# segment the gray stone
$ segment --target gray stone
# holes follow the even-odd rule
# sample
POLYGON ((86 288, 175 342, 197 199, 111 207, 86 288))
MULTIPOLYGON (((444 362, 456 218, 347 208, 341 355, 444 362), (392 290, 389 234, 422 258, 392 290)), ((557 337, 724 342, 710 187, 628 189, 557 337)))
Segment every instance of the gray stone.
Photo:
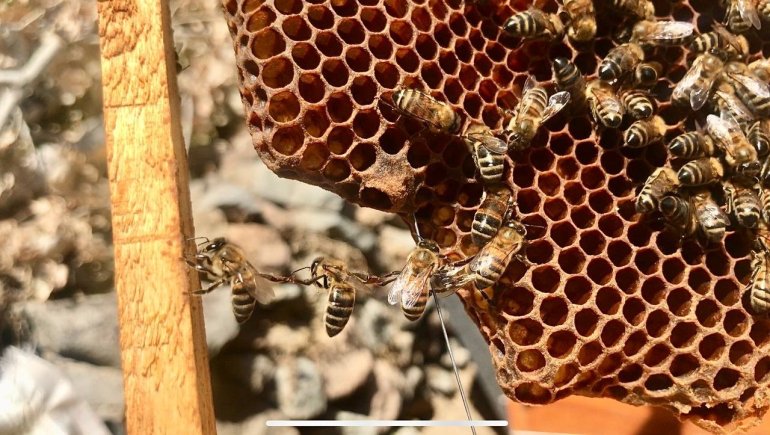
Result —
POLYGON ((404 387, 405 397, 410 398, 414 397, 417 390, 422 384, 425 378, 424 371, 420 367, 414 366, 409 366, 405 372, 405 378, 404 387))
POLYGON ((425 374, 427 381, 427 383, 431 390, 435 391, 446 396, 452 396, 457 390, 456 380, 451 370, 449 371, 437 365, 428 365, 425 374))
POLYGON ((248 385, 251 391, 255 393, 261 393, 275 376, 276 366, 274 362, 267 356, 262 354, 246 353, 230 353, 228 354, 219 356, 216 360, 216 365, 224 375, 232 379, 240 385, 248 385))
POLYGON ((61 369, 73 385, 74 390, 89 404, 99 417, 105 420, 117 423, 123 421, 124 415, 123 380, 121 370, 113 367, 103 367, 51 355, 48 360, 61 369))
POLYGON ((227 207, 235 207, 240 209, 247 213, 259 213, 259 204, 258 197, 246 188, 239 185, 222 180, 215 177, 210 177, 205 179, 192 180, 190 184, 191 194, 191 199, 194 213, 199 211, 212 210, 227 207))
POLYGON ((373 228, 375 228, 389 221, 393 220, 395 215, 385 212, 367 207, 363 207, 355 206, 355 213, 354 211, 355 220, 363 225, 373 228))
POLYGON ((285 324, 279 323, 271 326, 264 337, 260 337, 255 343, 257 346, 270 348, 274 352, 279 355, 296 355, 306 349, 313 344, 311 340, 311 330, 307 327, 297 327, 293 328, 285 324))
POLYGON ((408 256, 416 246, 411 234, 408 230, 388 225, 384 225, 380 229, 378 242, 379 250, 377 258, 383 268, 397 270, 403 268, 408 256))
MULTIPOLYGON (((339 429, 343 435, 377 435, 380 431, 381 428, 375 427, 343 427, 339 429)), ((368 420, 369 416, 347 411, 338 411, 335 416, 335 420, 350 420, 354 421, 359 420, 368 420)))
POLYGON ((371 298, 364 303, 358 310, 358 326, 354 331, 358 341, 364 346, 376 354, 380 353, 387 347, 398 328, 394 323, 394 317, 395 308, 389 307, 375 299, 371 298))
POLYGON ((327 403, 321 374, 314 362, 304 357, 280 364, 276 372, 277 397, 280 410, 288 417, 294 419, 307 419, 315 417, 325 411, 327 403))
POLYGON ((329 400, 336 400, 350 395, 364 384, 372 373, 374 364, 374 360, 369 350, 362 349, 341 355, 333 360, 325 360, 320 365, 325 384, 325 391, 329 400))
POLYGON ((119 336, 118 331, 116 294, 112 292, 107 294, 91 295, 76 299, 51 300, 44 303, 30 301, 23 305, 23 311, 30 321, 32 333, 32 340, 39 348, 74 359, 107 366, 120 367, 119 336))
POLYGON ((285 270, 291 259, 291 253, 288 245, 277 230, 268 226, 253 223, 251 224, 231 224, 228 226, 225 234, 228 239, 238 244, 244 251, 248 260, 260 271, 268 271, 285 270))
POLYGON ((225 344, 237 336, 239 331, 239 326, 232 311, 231 290, 229 285, 225 285, 207 294, 202 296, 202 302, 204 315, 205 329, 209 355, 213 356, 217 354, 225 344))
POLYGON ((404 386, 404 378, 402 373, 384 360, 379 360, 375 362, 374 372, 376 389, 374 394, 371 399, 369 410, 369 414, 372 419, 378 419, 387 420, 396 419, 401 411, 402 403, 402 393, 404 386))
MULTIPOLYGON (((461 369, 465 367, 469 363, 471 356, 470 351, 461 345, 458 340, 450 336, 450 342, 457 367, 461 369)), ((452 363, 448 351, 441 356, 440 361, 441 365, 447 368, 452 369, 452 363)))
POLYGON ((261 197, 290 209, 300 208, 317 209, 323 209, 337 212, 341 211, 345 201, 335 194, 319 187, 289 179, 279 177, 265 166, 262 162, 257 161, 250 164, 249 186, 251 190, 261 197))

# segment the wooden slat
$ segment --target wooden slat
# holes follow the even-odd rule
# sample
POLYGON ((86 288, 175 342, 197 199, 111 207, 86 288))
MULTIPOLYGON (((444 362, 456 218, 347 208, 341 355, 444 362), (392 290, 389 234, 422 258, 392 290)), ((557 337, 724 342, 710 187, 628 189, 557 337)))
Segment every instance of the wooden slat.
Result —
POLYGON ((188 183, 188 168, 179 119, 179 102, 168 3, 155 0, 113 1, 98 3, 104 110, 115 257, 115 282, 118 296, 122 366, 124 375, 127 429, 129 434, 214 434, 215 430, 205 338, 200 301, 190 298, 189 292, 199 286, 197 279, 182 261, 187 238, 193 234, 188 183))

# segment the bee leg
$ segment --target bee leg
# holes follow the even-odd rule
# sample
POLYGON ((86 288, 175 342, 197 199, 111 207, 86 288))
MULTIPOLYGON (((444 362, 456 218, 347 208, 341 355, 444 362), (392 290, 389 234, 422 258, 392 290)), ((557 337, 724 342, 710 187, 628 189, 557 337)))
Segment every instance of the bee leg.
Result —
POLYGON ((482 296, 489 305, 494 307, 496 304, 492 297, 492 296, 487 293, 486 289, 482 290, 480 290, 480 292, 482 296))
POLYGON ((216 288, 222 285, 226 282, 228 278, 224 277, 220 279, 210 284, 210 285, 203 289, 197 290, 190 293, 193 295, 197 295, 195 296, 206 294, 210 292, 216 288))
POLYGON ((531 262, 524 256, 520 254, 516 254, 515 257, 516 259, 527 267, 533 267, 536 265, 535 264, 531 262))

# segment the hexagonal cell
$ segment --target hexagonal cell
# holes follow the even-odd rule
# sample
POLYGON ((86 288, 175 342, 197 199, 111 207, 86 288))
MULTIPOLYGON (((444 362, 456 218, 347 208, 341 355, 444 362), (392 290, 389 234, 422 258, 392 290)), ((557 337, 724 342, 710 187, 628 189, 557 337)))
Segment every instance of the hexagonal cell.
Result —
POLYGON ((516 359, 516 367, 523 372, 530 372, 538 370, 545 366, 545 358, 541 352, 533 349, 528 349, 519 353, 516 359))
POLYGON ((575 327, 578 334, 584 337, 591 336, 596 329, 599 319, 599 315, 593 310, 589 308, 579 311, 575 316, 575 327))
POLYGON ((628 298, 624 303, 622 312, 624 317, 628 323, 635 326, 640 324, 644 320, 646 316, 646 308, 643 301, 637 298, 628 298))

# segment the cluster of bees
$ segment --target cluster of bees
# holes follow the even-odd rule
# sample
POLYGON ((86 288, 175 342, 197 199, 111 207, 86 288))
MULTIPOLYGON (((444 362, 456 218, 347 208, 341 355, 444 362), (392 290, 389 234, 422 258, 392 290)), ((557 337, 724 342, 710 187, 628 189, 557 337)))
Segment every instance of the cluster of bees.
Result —
MULTIPOLYGON (((770 179, 770 60, 760 59, 747 64, 750 44, 742 34, 770 20, 770 0, 725 0, 725 25, 714 24, 711 32, 698 34, 692 23, 655 19, 655 7, 649 0, 612 0, 608 3, 633 21, 618 37, 622 43, 611 49, 600 64, 597 78, 585 78, 576 65, 566 58, 553 59, 554 82, 558 91, 549 96, 548 88, 529 77, 525 83, 517 108, 507 114, 500 132, 473 123, 460 133, 461 117, 447 105, 415 89, 399 89, 392 95, 395 108, 403 114, 421 120, 433 131, 460 135, 467 143, 485 187, 485 195, 472 226, 473 242, 481 247, 480 256, 489 255, 498 239, 506 237, 502 229, 512 229, 519 241, 505 246, 515 249, 496 253, 494 258, 504 259, 492 267, 475 257, 465 266, 448 265, 439 269, 432 281, 436 290, 452 289, 473 282, 478 291, 493 285, 506 265, 523 247, 524 228, 512 218, 513 194, 502 182, 506 153, 526 149, 542 124, 569 105, 573 109, 588 109, 599 128, 619 128, 626 113, 634 120, 623 135, 623 147, 641 148, 664 140, 667 123, 656 113, 651 92, 663 70, 661 63, 647 57, 658 47, 686 46, 697 56, 670 96, 674 104, 691 108, 705 116, 705 127, 679 135, 667 145, 678 171, 668 166, 657 169, 644 183, 635 205, 639 213, 660 212, 669 227, 684 237, 695 236, 703 243, 721 242, 730 223, 731 214, 739 226, 760 234, 752 254, 753 273, 748 288, 753 309, 758 313, 770 312, 770 232, 770 190, 766 186, 770 179), (479 270, 494 270, 493 279, 485 280, 479 270), (726 199, 724 211, 713 195, 726 199), (721 193, 713 192, 712 186, 721 186, 721 193)), ((516 38, 561 40, 565 35, 576 43, 589 41, 596 36, 596 16, 592 0, 563 0, 563 9, 568 19, 533 8, 513 15, 503 24, 503 30, 516 38)))

